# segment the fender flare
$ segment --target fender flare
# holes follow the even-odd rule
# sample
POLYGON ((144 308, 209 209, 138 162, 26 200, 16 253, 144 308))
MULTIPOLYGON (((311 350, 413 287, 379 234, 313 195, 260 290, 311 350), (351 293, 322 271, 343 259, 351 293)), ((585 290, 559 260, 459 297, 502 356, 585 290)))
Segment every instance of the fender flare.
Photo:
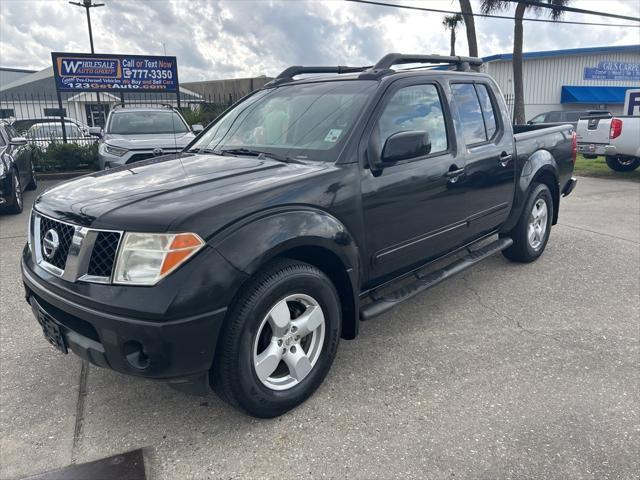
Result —
MULTIPOLYGON (((343 275, 351 291, 345 292, 336 287, 343 303, 343 311, 347 311, 349 318, 343 318, 343 337, 352 339, 357 335, 359 314, 359 298, 361 267, 358 245, 344 224, 336 218, 323 210, 302 206, 293 206, 264 211, 247 217, 227 228, 207 242, 213 247, 234 267, 250 276, 257 272, 265 263, 279 256, 286 256, 287 252, 299 251, 309 247, 328 252, 339 260, 343 275)), ((313 259, 304 259, 322 269, 323 264, 313 259)))
POLYGON ((502 232, 508 232, 516 225, 521 215, 525 204, 533 185, 542 179, 543 182, 548 185, 552 193, 554 204, 553 224, 557 223, 559 200, 559 171, 556 160, 548 150, 541 149, 533 153, 526 161, 522 167, 516 182, 513 206, 510 214, 507 220, 501 229, 502 232))

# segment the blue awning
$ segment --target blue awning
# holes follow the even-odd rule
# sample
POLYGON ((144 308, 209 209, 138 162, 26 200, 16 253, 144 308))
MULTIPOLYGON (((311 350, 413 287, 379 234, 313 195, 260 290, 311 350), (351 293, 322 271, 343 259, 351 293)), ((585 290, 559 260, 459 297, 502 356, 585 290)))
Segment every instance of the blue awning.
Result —
POLYGON ((603 104, 624 104, 626 90, 633 87, 588 86, 569 86, 563 85, 561 92, 561 103, 603 104))

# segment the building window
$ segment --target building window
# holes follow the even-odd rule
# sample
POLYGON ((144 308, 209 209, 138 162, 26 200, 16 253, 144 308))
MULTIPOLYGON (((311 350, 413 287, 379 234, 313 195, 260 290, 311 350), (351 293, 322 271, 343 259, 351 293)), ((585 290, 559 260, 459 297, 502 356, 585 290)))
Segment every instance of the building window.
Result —
POLYGON ((2 118, 2 119, 14 117, 15 115, 14 109, 0 109, 0 118, 2 118))
POLYGON ((67 113, 65 108, 60 109, 58 108, 44 108, 43 111, 45 117, 59 117, 61 116, 66 117, 67 113))

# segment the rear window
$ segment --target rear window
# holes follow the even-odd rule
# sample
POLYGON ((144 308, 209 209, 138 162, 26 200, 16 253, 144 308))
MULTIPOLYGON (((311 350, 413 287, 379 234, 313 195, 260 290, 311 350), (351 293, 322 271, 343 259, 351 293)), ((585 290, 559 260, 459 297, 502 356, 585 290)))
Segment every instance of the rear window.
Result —
POLYGON ((582 112, 568 112, 566 115, 566 121, 573 122, 578 121, 579 118, 582 112))

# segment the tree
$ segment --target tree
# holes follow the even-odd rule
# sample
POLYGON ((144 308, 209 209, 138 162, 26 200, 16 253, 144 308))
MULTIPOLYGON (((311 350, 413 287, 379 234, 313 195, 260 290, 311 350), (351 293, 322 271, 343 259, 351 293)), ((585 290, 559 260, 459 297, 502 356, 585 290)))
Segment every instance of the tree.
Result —
POLYGON ((465 26, 468 44, 469 56, 474 57, 478 57, 478 51, 476 35, 475 28, 475 22, 471 5, 469 0, 459 0, 460 6, 462 13, 465 26))
POLYGON ((452 15, 443 17, 442 25, 446 28, 444 29, 450 30, 450 55, 455 57, 456 30, 459 23, 463 21, 463 18, 461 14, 456 14, 452 15))
MULTIPOLYGON (((525 124, 525 118, 523 76, 523 58, 522 54, 523 46, 523 18, 526 11, 530 10, 539 15, 543 7, 531 5, 527 0, 521 0, 516 3, 514 26, 513 67, 514 101, 514 123, 519 124, 525 124)), ((482 12, 486 14, 507 9, 511 6, 513 2, 506 0, 482 0, 481 7, 482 12)), ((561 7, 570 3, 570 0, 542 0, 552 7, 549 14, 553 21, 562 17, 563 11, 553 7, 561 7)))

